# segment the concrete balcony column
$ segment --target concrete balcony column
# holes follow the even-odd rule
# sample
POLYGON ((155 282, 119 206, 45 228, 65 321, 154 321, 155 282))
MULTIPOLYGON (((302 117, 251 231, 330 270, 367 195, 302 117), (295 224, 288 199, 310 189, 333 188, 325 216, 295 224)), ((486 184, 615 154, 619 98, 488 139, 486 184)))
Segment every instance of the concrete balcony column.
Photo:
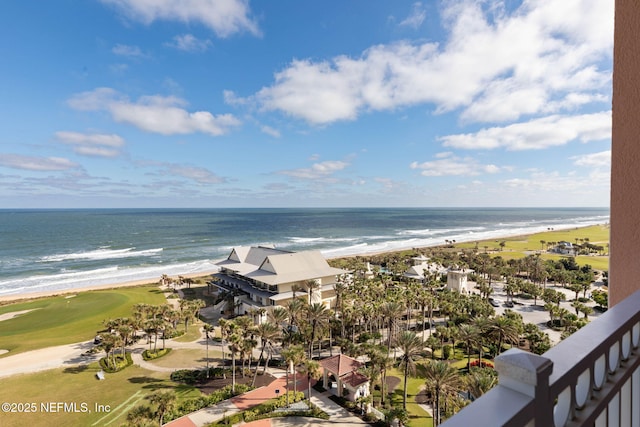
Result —
MULTIPOLYGON (((504 387, 525 395, 533 400, 535 408, 535 418, 526 425, 538 427, 552 426, 553 404, 549 396, 549 378, 553 369, 553 362, 548 358, 513 348, 496 357, 495 362, 495 368, 499 375, 499 381, 500 387, 504 387)), ((570 400, 567 404, 567 411, 569 410, 570 400)))

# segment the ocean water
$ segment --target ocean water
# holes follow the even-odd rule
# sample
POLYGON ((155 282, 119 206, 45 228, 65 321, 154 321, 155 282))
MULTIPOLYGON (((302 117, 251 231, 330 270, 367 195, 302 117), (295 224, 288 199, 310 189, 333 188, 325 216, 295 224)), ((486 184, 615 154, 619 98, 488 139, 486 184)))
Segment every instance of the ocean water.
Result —
POLYGON ((318 249, 327 257, 333 257, 443 244, 447 240, 465 241, 503 237, 547 230, 585 226, 609 222, 609 210, 605 208, 537 209, 526 208, 464 209, 373 208, 367 209, 98 209, 76 210, 0 210, 0 296, 111 284, 145 279, 156 280, 164 273, 172 276, 214 271, 214 262, 226 258, 232 247, 243 245, 273 244, 280 249, 296 251, 318 249))

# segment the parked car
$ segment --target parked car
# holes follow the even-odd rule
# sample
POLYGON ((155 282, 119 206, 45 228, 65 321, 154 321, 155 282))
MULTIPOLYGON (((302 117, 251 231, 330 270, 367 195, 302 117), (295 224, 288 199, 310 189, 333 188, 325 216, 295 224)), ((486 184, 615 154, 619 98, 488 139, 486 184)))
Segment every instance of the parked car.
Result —
POLYGON ((513 308, 514 307, 514 303, 511 301, 506 301, 504 305, 509 308, 513 308))
POLYGON ((491 299, 490 297, 489 302, 493 307, 498 307, 500 306, 500 302, 499 301, 492 298, 491 299))

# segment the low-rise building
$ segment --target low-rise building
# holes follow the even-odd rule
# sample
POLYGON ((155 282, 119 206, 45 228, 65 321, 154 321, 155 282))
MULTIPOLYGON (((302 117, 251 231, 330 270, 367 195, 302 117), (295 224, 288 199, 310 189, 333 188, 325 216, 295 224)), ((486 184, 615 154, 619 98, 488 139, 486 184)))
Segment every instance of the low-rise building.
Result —
MULTIPOLYGON (((226 259, 216 264, 221 270, 215 274, 214 286, 225 292, 234 294, 235 314, 247 314, 253 309, 264 309, 276 306, 285 306, 292 298, 305 298, 308 303, 323 303, 330 309, 335 296, 334 286, 338 276, 348 271, 331 267, 319 251, 290 252, 277 249, 273 246, 258 246, 254 247, 235 247, 226 259)), ((261 310, 262 314, 255 320, 259 323, 265 320, 266 310, 261 310)))
POLYGON ((359 398, 369 396, 370 392, 370 381, 368 377, 358 371, 364 364, 357 360, 343 354, 340 354, 320 360, 320 365, 323 372, 323 387, 330 389, 334 395, 339 396, 351 401, 355 401, 359 398))

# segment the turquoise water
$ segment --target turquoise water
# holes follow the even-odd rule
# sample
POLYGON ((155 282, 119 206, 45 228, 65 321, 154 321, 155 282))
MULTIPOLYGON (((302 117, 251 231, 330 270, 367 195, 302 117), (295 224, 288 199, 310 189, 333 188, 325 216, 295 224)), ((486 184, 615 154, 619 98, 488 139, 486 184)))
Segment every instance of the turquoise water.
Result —
POLYGON ((213 271, 215 262, 227 256, 232 247, 240 245, 273 244, 282 249, 296 251, 308 249, 321 250, 327 257, 442 244, 446 240, 466 241, 542 231, 550 227, 558 229, 609 222, 609 210, 601 208, 549 209, 419 209, 415 208, 346 209, 120 209, 98 210, 0 210, 0 295, 47 291, 147 279, 157 280, 162 274, 176 275, 213 271))

